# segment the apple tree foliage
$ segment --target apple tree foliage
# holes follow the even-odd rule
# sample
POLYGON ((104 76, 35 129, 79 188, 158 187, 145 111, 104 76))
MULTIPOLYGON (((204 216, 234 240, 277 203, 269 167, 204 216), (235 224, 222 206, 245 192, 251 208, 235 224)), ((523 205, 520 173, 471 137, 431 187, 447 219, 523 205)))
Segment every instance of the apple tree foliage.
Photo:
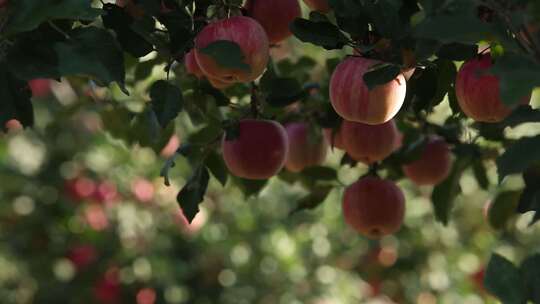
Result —
MULTIPOLYGON (((214 89, 208 82, 186 74, 183 62, 184 55, 193 48, 196 35, 209 21, 242 13, 240 0, 136 0, 140 14, 136 16, 113 3, 82 0, 15 0, 3 9, 0 18, 0 126, 15 118, 26 128, 34 125, 34 110, 27 82, 32 79, 69 77, 93 87, 103 87, 129 95, 148 78, 155 66, 165 67, 166 77, 147 85, 145 106, 135 111, 118 100, 101 100, 97 105, 107 133, 129 145, 139 145, 160 151, 174 131, 175 120, 188 119, 197 129, 182 139, 183 144, 174 156, 164 162, 161 174, 166 184, 178 158, 186 158, 192 167, 188 180, 178 194, 178 201, 189 222, 195 217, 204 198, 210 179, 215 178, 219 183, 236 185, 247 197, 257 195, 268 182, 240 179, 229 174, 219 153, 219 141, 225 129, 232 134, 239 119, 253 116, 283 121, 300 118, 309 119, 324 128, 337 128, 342 121, 331 106, 328 95, 330 74, 342 58, 327 59, 323 77, 314 81, 309 75, 318 63, 306 55, 294 62, 288 59, 271 61, 264 75, 253 83, 238 84, 223 90, 214 89), (302 111, 292 113, 286 108, 296 102, 302 111)), ((517 213, 536 212, 530 225, 540 220, 540 135, 510 138, 504 130, 527 123, 540 122, 540 112, 529 106, 520 106, 504 121, 497 123, 477 123, 467 119, 458 106, 455 94, 456 64, 475 57, 489 48, 496 61, 490 72, 499 77, 501 96, 508 105, 517 105, 521 97, 540 85, 540 31, 528 25, 540 24, 540 2, 531 0, 328 0, 333 12, 326 14, 314 12, 291 23, 290 28, 296 38, 304 43, 327 50, 344 50, 351 56, 354 51, 384 61, 364 76, 365 83, 371 88, 395 78, 404 69, 417 68, 408 83, 405 103, 396 118, 399 129, 405 135, 402 149, 370 169, 382 171, 391 180, 403 179, 402 165, 417 158, 428 134, 437 134, 451 144, 455 161, 450 176, 434 188, 431 197, 435 218, 444 225, 451 221, 454 202, 461 192, 459 180, 464 172, 472 171, 480 186, 487 189, 491 183, 502 184, 509 175, 522 175, 526 187, 513 191, 501 191, 494 199, 488 218, 494 228, 503 228, 508 220, 517 213), (441 124, 428 119, 435 107, 447 101, 452 111, 441 124), (485 169, 494 164, 497 169, 498 181, 490 181, 485 169)), ((505 303, 524 303, 528 300, 540 303, 540 266, 538 256, 531 256, 518 267, 495 254, 487 268, 486 288, 505 303)), ((288 183, 300 182, 309 193, 297 201, 290 213, 318 207, 338 183, 336 167, 319 166, 306 169, 299 173, 282 172, 276 177, 288 183)), ((221 64, 240 69, 245 68, 242 51, 233 43, 217 43, 203 50, 221 64)), ((345 167, 358 165, 346 154, 340 164, 345 167)))

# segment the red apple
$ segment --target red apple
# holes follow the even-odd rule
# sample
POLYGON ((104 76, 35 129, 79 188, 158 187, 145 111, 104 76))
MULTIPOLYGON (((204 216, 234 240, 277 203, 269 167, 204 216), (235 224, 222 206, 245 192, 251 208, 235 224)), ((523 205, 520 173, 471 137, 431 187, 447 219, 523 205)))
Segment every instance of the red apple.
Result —
POLYGON ((283 167, 285 163, 289 148, 285 129, 278 122, 267 120, 244 119, 239 122, 238 131, 238 137, 230 140, 224 135, 222 142, 223 157, 226 165, 231 173, 236 176, 249 179, 266 179, 271 177, 278 173, 283 167))
POLYGON ((195 54, 196 60, 205 76, 230 84, 237 82, 249 82, 254 80, 262 74, 266 67, 269 57, 269 43, 268 38, 262 26, 255 20, 249 17, 241 16, 235 16, 230 18, 217 21, 206 26, 202 30, 197 36, 195 40, 195 54), (231 68, 220 66, 211 56, 204 54, 200 51, 212 43, 221 40, 231 41, 237 44, 243 52, 244 58, 244 62, 250 67, 246 69, 231 68))
POLYGON ((339 127, 341 128, 335 131, 329 128, 323 129, 324 135, 329 143, 332 147, 333 148, 337 148, 343 150, 345 150, 345 145, 343 139, 342 140, 341 129, 343 127, 339 127))
POLYGON ((430 136, 422 151, 419 159, 407 164, 402 167, 405 175, 417 185, 434 185, 438 184, 447 178, 451 170, 452 160, 450 149, 446 142, 442 138, 434 136, 430 136))
POLYGON ((154 289, 150 288, 143 288, 137 292, 136 298, 137 304, 154 304, 156 301, 156 293, 154 289))
POLYGON ((174 155, 180 146, 181 142, 179 137, 175 134, 173 134, 170 138, 168 142, 165 147, 164 146, 160 152, 160 156, 165 157, 163 158, 168 158, 174 155))
POLYGON ((184 58, 184 62, 187 73, 195 76, 200 79, 200 78, 204 77, 204 75, 199 66, 196 60, 194 51, 193 49, 186 53, 186 54, 184 58))
POLYGON ((28 83, 32 92, 32 96, 34 97, 41 98, 48 96, 51 91, 51 88, 50 79, 34 79, 29 81, 28 82, 28 83))
POLYGON ((305 123, 290 123, 285 126, 287 132, 289 149, 285 166, 290 172, 299 172, 307 167, 319 165, 325 161, 328 148, 328 143, 325 137, 321 134, 314 134, 310 132, 310 126, 305 123))
POLYGON ((372 176, 366 176, 346 188, 343 200, 342 208, 346 223, 351 227, 360 233, 370 238, 379 238, 383 236, 397 232, 400 228, 404 219, 405 209, 405 199, 401 190, 391 181, 372 176))
POLYGON ((24 129, 23 128, 23 127, 19 120, 15 119, 11 119, 5 122, 5 130, 6 128, 8 132, 17 132, 24 129))
POLYGON ((131 184, 131 191, 136 199, 141 202, 146 203, 147 203, 153 200, 155 193, 155 189, 154 184, 150 181, 146 179, 142 178, 136 178, 131 184))
POLYGON ((99 302, 97 303, 108 304, 114 304, 121 303, 120 299, 121 293, 121 287, 119 279, 119 269, 113 268, 108 270, 104 277, 99 280, 94 286, 94 296, 99 302))
POLYGON ((70 249, 67 255, 67 257, 73 264, 78 271, 85 268, 95 261, 97 257, 97 253, 95 247, 91 245, 79 245, 70 249))
MULTIPOLYGON (((499 80, 497 76, 488 74, 492 64, 491 54, 487 53, 465 62, 461 67, 458 73, 456 81, 456 96, 459 104, 464 113, 469 117, 479 122, 488 122, 492 123, 502 121, 512 112, 512 108, 505 105, 500 97, 500 93, 499 80)), ((529 104, 531 99, 531 94, 522 98, 522 104, 529 104)))
POLYGON ((303 0, 305 4, 313 10, 318 11, 324 13, 328 13, 331 9, 328 3, 328 0, 303 0))
POLYGON ((93 197, 97 202, 102 203, 109 203, 113 202, 118 199, 118 193, 116 185, 112 182, 108 181, 103 181, 98 184, 97 185, 93 194, 93 197))
POLYGON ((337 66, 331 78, 330 87, 330 97, 333 107, 340 116, 347 120, 375 125, 384 123, 393 118, 399 111, 404 101, 406 93, 406 82, 403 74, 399 74, 396 78, 385 84, 377 86, 370 91, 364 82, 363 76, 372 67, 381 62, 360 57, 348 57, 337 66))
POLYGON ((95 192, 96 188, 96 183, 92 180, 86 177, 76 177, 76 178, 66 181, 65 186, 65 190, 67 195, 73 200, 77 202, 83 200, 90 198, 95 192))
POLYGON ((103 231, 109 227, 109 221, 105 212, 103 206, 96 204, 89 204, 84 211, 84 217, 85 221, 90 227, 92 229, 96 231, 103 231))
POLYGON ((248 15, 258 21, 266 31, 270 44, 277 44, 292 35, 288 25, 295 19, 301 16, 301 9, 298 0, 274 0, 270 1, 266 0, 248 0, 245 5, 248 15))
POLYGON ((366 164, 370 164, 384 159, 394 152, 399 141, 399 132, 393 120, 387 122, 379 125, 372 125, 348 121, 343 121, 341 132, 341 137, 345 147, 346 152, 354 159, 362 162, 366 164))

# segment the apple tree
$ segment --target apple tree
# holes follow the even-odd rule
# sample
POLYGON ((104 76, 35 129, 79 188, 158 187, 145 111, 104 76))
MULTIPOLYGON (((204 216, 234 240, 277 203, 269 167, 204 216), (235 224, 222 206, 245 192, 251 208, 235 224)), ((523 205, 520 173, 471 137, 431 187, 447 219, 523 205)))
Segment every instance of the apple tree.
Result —
MULTIPOLYGON (((540 2, 531 0, 140 0, 93 1, 85 0, 0 0, 0 124, 4 131, 1 155, 15 154, 18 166, 2 155, 2 198, 13 200, 16 213, 25 214, 29 199, 44 203, 32 220, 9 220, 11 211, 2 211, 0 225, 9 252, 29 263, 29 270, 44 269, 35 259, 38 252, 48 261, 54 261, 82 228, 66 218, 79 211, 93 232, 85 236, 100 247, 109 260, 126 258, 125 247, 138 248, 161 265, 163 282, 176 280, 166 267, 182 259, 186 274, 180 274, 192 293, 204 293, 210 303, 234 303, 221 297, 220 288, 206 284, 204 278, 223 262, 215 249, 196 267, 188 263, 214 244, 218 228, 204 242, 167 240, 154 251, 132 237, 95 236, 111 225, 124 232, 132 210, 118 206, 118 223, 109 223, 106 211, 111 202, 127 195, 140 202, 152 201, 155 184, 144 179, 128 182, 124 177, 144 172, 159 179, 165 189, 173 189, 175 219, 187 232, 209 208, 224 225, 238 225, 230 231, 255 231, 251 206, 236 203, 225 212, 219 206, 230 201, 255 203, 269 192, 274 200, 286 200, 286 210, 265 218, 259 209, 256 221, 278 229, 295 229, 305 222, 318 223, 317 210, 337 210, 343 231, 375 248, 380 263, 385 264, 385 240, 407 240, 420 256, 396 265, 412 271, 421 267, 426 247, 414 237, 423 226, 410 217, 419 197, 429 201, 429 215, 425 220, 438 228, 468 221, 460 208, 468 204, 485 204, 469 194, 476 191, 489 194, 484 216, 475 213, 476 222, 487 221, 501 241, 522 249, 519 254, 505 255, 495 251, 482 274, 478 288, 505 303, 540 303, 540 260, 537 241, 520 238, 513 227, 526 216, 531 230, 540 218, 540 143, 538 98, 534 91, 540 84, 540 2), (101 201, 76 212, 71 204, 55 202, 59 195, 67 201, 101 201), (80 162, 88 164, 95 173, 81 174, 80 162), (45 102, 53 94, 59 99, 55 104, 45 102), (106 175, 118 182, 97 181, 106 175), (30 154, 26 146, 43 152, 30 154), (47 164, 34 168, 32 161, 47 164)), ((93 288, 99 303, 119 303, 120 285, 131 276, 104 262, 94 270, 104 274, 93 288)), ((182 293, 180 289, 165 289, 157 282, 154 289, 131 284, 124 293, 135 294, 138 304, 164 301, 182 293)), ((84 269, 100 255, 91 247, 80 245, 70 249, 67 256, 77 270, 84 269)), ((37 302, 58 301, 65 285, 49 283, 39 287, 33 297, 37 302)), ((407 288, 395 287, 393 299, 401 304, 426 294, 407 294, 407 288)), ((144 277, 148 261, 134 258, 134 276, 144 277)), ((351 250, 346 241, 331 247, 335 255, 351 250)), ((219 277, 223 287, 230 283, 234 274, 221 271, 219 277)), ((266 302, 257 294, 252 303, 278 303, 271 295, 266 302)), ((37 282, 45 282, 49 272, 35 274, 37 282)), ((461 238, 475 230, 465 224, 461 238)), ((83 277, 75 288, 88 290, 83 277)), ((57 273, 65 273, 63 264, 55 263, 57 273)), ((152 217, 160 219, 160 210, 151 210, 152 217)), ((323 303, 304 297, 304 303, 323 303)))

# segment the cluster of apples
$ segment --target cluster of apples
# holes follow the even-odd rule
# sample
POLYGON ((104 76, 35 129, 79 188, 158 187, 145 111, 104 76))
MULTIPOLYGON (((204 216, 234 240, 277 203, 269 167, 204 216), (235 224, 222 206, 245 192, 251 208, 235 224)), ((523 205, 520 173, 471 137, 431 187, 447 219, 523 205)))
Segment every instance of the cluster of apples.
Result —
MULTIPOLYGON (((223 157, 230 172, 239 177, 250 179, 266 179, 278 173, 284 167, 291 172, 298 172, 307 167, 321 164, 325 159, 329 144, 344 150, 354 159, 369 165, 385 159, 401 146, 402 137, 393 119, 403 105, 406 93, 406 82, 412 69, 405 70, 394 79, 369 90, 362 77, 379 61, 358 56, 346 57, 336 68, 330 80, 330 100, 335 110, 344 120, 338 131, 325 130, 325 136, 310 136, 312 128, 304 122, 289 123, 284 128, 277 121, 246 119, 239 121, 238 136, 230 141, 225 135, 222 141, 223 157)), ((289 23, 301 14, 297 0, 260 1, 248 0, 245 7, 249 16, 235 16, 209 24, 195 38, 195 48, 184 57, 187 71, 199 77, 205 77, 217 88, 225 88, 237 82, 248 82, 257 79, 263 72, 267 64, 269 44, 275 44, 290 36, 289 23), (221 67, 209 56, 198 51, 217 40, 228 40, 237 43, 245 56, 245 61, 250 67, 249 71, 221 67)), ((346 188, 342 206, 345 219, 350 226, 362 234, 374 238, 396 232, 402 224, 405 211, 405 201, 403 193, 394 182, 374 176, 365 176, 346 188)), ((479 122, 500 122, 513 111, 500 100, 498 77, 487 74, 492 62, 490 53, 479 55, 462 66, 456 79, 456 93, 459 104, 466 115, 479 122)), ((429 135, 419 158, 402 166, 404 174, 417 185, 435 185, 443 181, 450 173, 452 162, 450 147, 440 136, 429 135)), ((304 1, 312 8, 327 13, 329 9, 327 1, 304 1)), ((529 103, 529 96, 523 99, 523 103, 529 103)))

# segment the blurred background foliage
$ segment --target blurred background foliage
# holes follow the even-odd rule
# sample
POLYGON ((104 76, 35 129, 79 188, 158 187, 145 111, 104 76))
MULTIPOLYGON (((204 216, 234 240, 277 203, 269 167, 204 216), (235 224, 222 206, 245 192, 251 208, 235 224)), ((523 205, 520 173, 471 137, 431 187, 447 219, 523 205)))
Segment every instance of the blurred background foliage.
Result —
MULTIPOLYGON (((167 133, 159 147, 153 148, 125 144, 133 127, 119 124, 115 117, 121 113, 104 100, 126 105, 133 113, 143 110, 150 84, 166 77, 164 62, 156 64, 152 54, 141 59, 127 58, 127 85, 132 95, 126 96, 119 89, 105 90, 79 77, 63 78, 61 82, 50 81, 51 89, 33 96, 37 127, 1 134, 0 146, 0 298, 2 303, 194 303, 268 304, 413 303, 424 304, 447 303, 496 303, 482 287, 483 271, 491 253, 495 252, 517 262, 531 253, 540 251, 540 227, 528 227, 532 214, 516 216, 502 227, 492 227, 486 217, 486 204, 499 192, 523 188, 522 177, 509 177, 498 188, 495 164, 486 167, 489 186, 483 190, 471 168, 459 179, 463 194, 458 197, 448 227, 436 222, 430 200, 431 187, 419 188, 406 180, 398 182, 408 198, 404 227, 396 234, 375 242, 361 237, 345 225, 341 212, 342 187, 351 183, 368 170, 362 163, 354 167, 339 165, 343 152, 335 149, 325 164, 338 169, 338 184, 320 206, 312 210, 294 212, 298 201, 309 192, 298 183, 290 184, 275 176, 259 193, 257 185, 247 185, 243 190, 230 181, 223 187, 213 176, 200 212, 189 225, 176 203, 176 195, 192 172, 188 161, 180 156, 171 172, 171 186, 165 186, 160 172, 165 161, 187 137, 199 128, 194 115, 180 114, 173 134, 167 133)), ((326 51, 293 38, 272 50, 274 60, 284 74, 293 73, 303 81, 326 81, 331 67, 350 50, 326 51)), ((538 124, 525 124, 505 131, 510 138, 540 133, 538 124)), ((446 99, 429 116, 430 121, 443 123, 452 113, 446 99)), ((174 67, 178 85, 191 87, 196 78, 186 76, 182 64, 174 67)), ((239 84, 227 90, 229 94, 248 100, 248 86, 239 84)), ((187 93, 185 106, 189 108, 190 98, 202 98, 195 92, 187 93)), ((540 94, 534 94, 533 109, 540 105, 540 94)), ((465 136, 475 136, 472 128, 465 136)))

